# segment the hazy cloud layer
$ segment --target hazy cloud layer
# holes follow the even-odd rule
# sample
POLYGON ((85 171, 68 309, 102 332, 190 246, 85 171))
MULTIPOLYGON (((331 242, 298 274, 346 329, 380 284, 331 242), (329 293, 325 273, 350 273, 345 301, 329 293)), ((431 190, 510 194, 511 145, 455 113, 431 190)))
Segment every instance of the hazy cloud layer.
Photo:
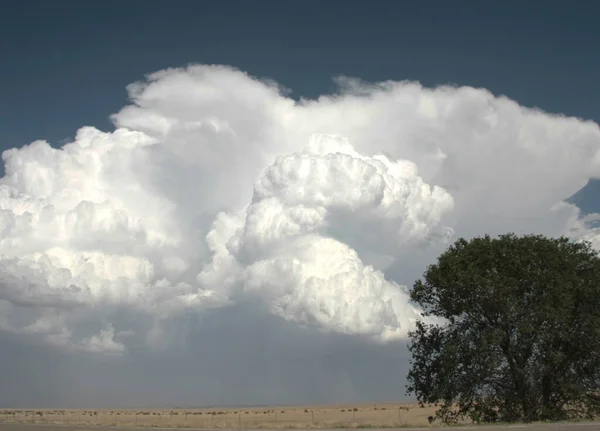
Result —
POLYGON ((0 327, 6 334, 94 355, 122 356, 138 350, 165 348, 189 339, 184 335, 207 326, 210 314, 233 315, 225 310, 252 310, 251 314, 320 332, 385 343, 403 339, 420 312, 408 299, 408 287, 455 237, 511 231, 566 234, 600 243, 594 217, 581 218, 578 208, 563 201, 600 173, 600 129, 596 123, 534 111, 481 89, 442 87, 427 89, 414 82, 364 83, 355 79, 338 78, 339 93, 296 102, 274 83, 261 81, 226 66, 195 66, 158 72, 128 88, 131 104, 112 116, 117 131, 108 133, 89 127, 80 128, 73 142, 57 149, 42 141, 3 152, 6 174, 0 181, 0 327))

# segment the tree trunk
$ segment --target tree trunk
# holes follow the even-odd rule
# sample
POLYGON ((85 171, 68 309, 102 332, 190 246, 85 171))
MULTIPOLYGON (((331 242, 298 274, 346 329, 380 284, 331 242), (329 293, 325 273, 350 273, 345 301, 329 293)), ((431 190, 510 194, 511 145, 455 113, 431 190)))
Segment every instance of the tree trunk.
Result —
POLYGON ((545 373, 542 377, 542 419, 551 419, 552 413, 555 407, 551 405, 552 387, 552 376, 545 373))

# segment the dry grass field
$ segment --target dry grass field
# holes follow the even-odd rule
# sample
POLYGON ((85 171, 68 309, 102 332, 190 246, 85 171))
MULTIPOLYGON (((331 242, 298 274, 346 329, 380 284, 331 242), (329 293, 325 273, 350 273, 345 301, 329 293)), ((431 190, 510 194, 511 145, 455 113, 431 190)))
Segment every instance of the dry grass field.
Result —
POLYGON ((381 404, 359 405, 244 408, 234 408, 141 410, 32 410, 8 409, 0 410, 0 423, 45 423, 83 425, 156 427, 191 428, 358 428, 385 427, 431 426, 428 419, 434 412, 434 407, 419 408, 417 404, 381 404))

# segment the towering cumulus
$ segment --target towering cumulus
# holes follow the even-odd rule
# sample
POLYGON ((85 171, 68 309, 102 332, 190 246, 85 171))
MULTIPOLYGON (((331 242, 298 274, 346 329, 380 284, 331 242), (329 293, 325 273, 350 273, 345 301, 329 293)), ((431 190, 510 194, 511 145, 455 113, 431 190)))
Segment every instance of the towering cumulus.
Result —
POLYGON ((381 154, 370 157, 359 155, 346 140, 333 136, 311 136, 307 146, 300 152, 277 157, 255 183, 252 201, 241 213, 221 216, 232 222, 217 221, 209 238, 220 238, 211 246, 215 257, 199 276, 200 285, 239 286, 240 292, 258 295, 265 300, 273 312, 287 319, 303 323, 313 322, 319 327, 351 334, 368 334, 384 340, 405 336, 420 312, 410 304, 406 287, 388 281, 378 269, 363 263, 356 249, 370 249, 384 258, 395 249, 424 241, 431 232, 437 230, 442 216, 453 208, 453 199, 445 190, 427 185, 416 173, 416 167, 409 161, 391 161, 381 154))
POLYGON ((454 237, 511 231, 571 235, 600 243, 594 215, 581 216, 578 208, 563 201, 600 173, 600 130, 596 123, 542 113, 480 89, 441 87, 430 90, 412 82, 364 83, 354 79, 338 78, 339 92, 312 100, 295 101, 283 95, 275 83, 259 81, 238 70, 222 66, 195 66, 158 72, 129 87, 131 104, 112 116, 116 131, 109 133, 83 126, 71 143, 55 149, 42 140, 3 152, 5 175, 0 181, 0 329, 66 348, 103 354, 122 354, 137 337, 153 345, 169 344, 161 330, 182 315, 231 305, 257 307, 295 324, 387 342, 403 339, 421 313, 409 300, 408 286, 454 237))

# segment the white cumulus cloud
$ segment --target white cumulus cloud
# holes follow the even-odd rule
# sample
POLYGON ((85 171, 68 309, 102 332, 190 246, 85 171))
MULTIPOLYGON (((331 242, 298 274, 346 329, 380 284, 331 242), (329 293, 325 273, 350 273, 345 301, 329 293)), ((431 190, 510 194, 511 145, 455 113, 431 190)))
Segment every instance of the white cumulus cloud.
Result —
POLYGON ((162 346, 178 316, 233 305, 259 306, 284 320, 319 329, 387 341, 403 338, 421 313, 409 300, 408 286, 453 238, 506 231, 566 234, 600 243, 594 215, 585 217, 564 200, 600 174, 600 129, 595 122, 544 113, 482 89, 445 87, 425 88, 414 82, 365 83, 355 79, 338 78, 339 92, 312 100, 293 101, 276 85, 225 66, 194 66, 157 72, 128 87, 131 103, 112 116, 116 129, 113 133, 82 126, 73 142, 56 149, 43 140, 3 152, 5 175, 0 181, 0 330, 44 340, 57 346, 94 353, 121 354, 137 338, 162 346))

